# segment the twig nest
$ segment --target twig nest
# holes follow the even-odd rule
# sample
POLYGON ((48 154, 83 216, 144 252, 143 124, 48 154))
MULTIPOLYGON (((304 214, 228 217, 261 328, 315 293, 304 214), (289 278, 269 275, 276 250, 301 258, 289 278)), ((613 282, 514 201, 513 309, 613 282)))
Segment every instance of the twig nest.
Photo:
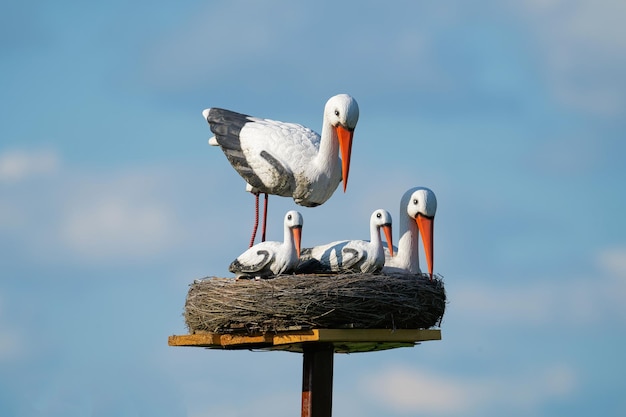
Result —
POLYGON ((331 275, 308 275, 280 275, 271 279, 255 280, 237 280, 230 278, 209 277, 192 283, 186 299, 184 317, 190 333, 206 331, 214 333, 254 333, 275 331, 328 328, 393 329, 426 329, 440 325, 445 310, 446 298, 442 277, 436 276, 431 280, 427 274, 414 275, 351 274, 331 275))

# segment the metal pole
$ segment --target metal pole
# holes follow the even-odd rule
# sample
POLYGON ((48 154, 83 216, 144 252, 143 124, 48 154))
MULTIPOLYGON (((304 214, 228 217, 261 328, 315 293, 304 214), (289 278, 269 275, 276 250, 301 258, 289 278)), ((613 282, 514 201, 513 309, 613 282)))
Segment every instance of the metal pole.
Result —
POLYGON ((304 345, 303 354, 303 372, 302 395, 302 417, 331 417, 332 413, 333 360, 334 350, 334 346, 330 343, 311 343, 304 345))

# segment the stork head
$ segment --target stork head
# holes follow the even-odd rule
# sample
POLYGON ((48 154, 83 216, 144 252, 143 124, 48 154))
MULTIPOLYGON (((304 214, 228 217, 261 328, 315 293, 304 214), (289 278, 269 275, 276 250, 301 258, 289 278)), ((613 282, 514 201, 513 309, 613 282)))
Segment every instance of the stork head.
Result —
POLYGON ((339 149, 341 154, 342 166, 342 178, 344 193, 346 190, 350 165, 351 152, 354 130, 358 121, 359 115, 359 108, 355 99, 346 94, 340 94, 330 98, 326 104, 324 112, 325 119, 330 123, 334 130, 339 143, 339 149))
POLYGON ((406 211, 408 216, 415 221, 422 239, 426 259, 430 276, 432 280, 434 261, 433 251, 434 219, 437 208, 437 201, 433 191, 425 187, 416 187, 407 191, 403 196, 401 203, 401 207, 406 207, 406 211))
POLYGON ((300 257, 301 245, 301 235, 303 223, 303 217, 298 211, 292 210, 286 213, 284 220, 284 224, 286 228, 288 228, 292 235, 298 258, 300 257))
POLYGON ((382 229, 384 233, 388 248, 391 256, 394 256, 393 242, 392 235, 392 219, 390 214, 387 210, 381 209, 377 209, 371 216, 370 221, 371 225, 375 226, 378 230, 382 229))

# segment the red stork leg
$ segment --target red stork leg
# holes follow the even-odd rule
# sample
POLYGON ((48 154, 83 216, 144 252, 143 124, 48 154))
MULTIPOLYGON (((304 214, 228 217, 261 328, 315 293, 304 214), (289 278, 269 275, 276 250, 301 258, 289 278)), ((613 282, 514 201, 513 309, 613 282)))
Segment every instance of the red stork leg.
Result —
POLYGON ((252 235, 250 241, 249 247, 251 248, 254 244, 258 227, 259 217, 259 193, 254 193, 255 199, 255 220, 252 235))
POLYGON ((264 192, 264 213, 263 218, 262 235, 261 240, 263 243, 266 239, 266 226, 267 218, 268 198, 268 194, 264 192))

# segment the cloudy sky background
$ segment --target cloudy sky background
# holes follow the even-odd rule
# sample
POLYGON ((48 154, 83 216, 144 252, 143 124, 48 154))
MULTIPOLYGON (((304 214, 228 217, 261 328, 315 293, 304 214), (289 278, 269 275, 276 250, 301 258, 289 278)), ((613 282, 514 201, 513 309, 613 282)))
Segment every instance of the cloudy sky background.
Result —
POLYGON ((356 130, 349 188, 316 209, 299 208, 289 199, 271 197, 268 239, 281 239, 283 212, 297 207, 304 215, 303 245, 307 246, 342 238, 367 239, 369 214, 384 207, 397 217, 400 196, 411 186, 426 185, 437 193, 439 205, 435 229, 435 271, 444 277, 450 302, 442 325, 443 340, 408 349, 335 356, 334 414, 338 416, 589 416, 623 416, 626 412, 626 364, 626 236, 624 179, 626 175, 626 3, 616 0, 530 0, 519 2, 358 2, 218 1, 160 5, 145 1, 84 3, 9 0, 0 5, 0 412, 9 416, 192 416, 297 415, 300 405, 301 355, 276 352, 226 352, 167 347, 167 335, 186 333, 182 312, 189 282, 208 275, 229 276, 227 264, 246 248, 252 225, 253 199, 219 150, 206 145, 210 132, 200 113, 205 107, 220 106, 259 116, 298 122, 320 131, 323 105, 331 95, 347 92, 357 99, 362 113, 356 130))

